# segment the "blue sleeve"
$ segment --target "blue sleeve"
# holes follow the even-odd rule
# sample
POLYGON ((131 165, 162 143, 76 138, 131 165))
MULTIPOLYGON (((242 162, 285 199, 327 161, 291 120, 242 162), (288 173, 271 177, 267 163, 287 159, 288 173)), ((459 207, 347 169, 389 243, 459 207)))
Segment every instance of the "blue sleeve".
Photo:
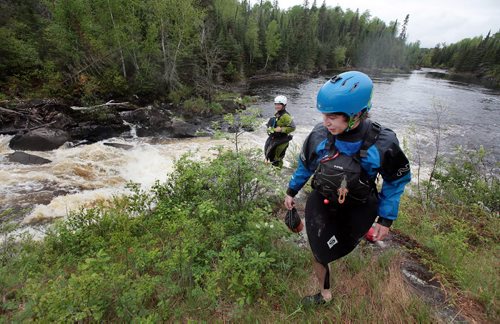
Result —
POLYGON ((292 176, 288 186, 287 194, 288 194, 293 197, 294 196, 299 192, 302 187, 306 184, 308 180, 314 172, 314 171, 309 170, 304 164, 300 158, 299 157, 298 166, 296 170, 292 176))
POLYGON ((378 173, 382 175, 383 181, 382 188, 379 194, 380 201, 379 202, 378 215, 383 218, 390 220, 395 220, 398 215, 401 194, 403 194, 405 185, 410 182, 411 176, 409 162, 404 153, 399 146, 397 138, 394 132, 388 130, 384 130, 380 134, 379 138, 375 145, 377 147, 379 163, 378 173))
POLYGON ((411 178, 410 171, 402 177, 391 181, 384 179, 381 192, 379 193, 380 203, 379 201, 378 215, 384 218, 392 220, 396 219, 398 215, 399 206, 400 202, 400 198, 404 190, 405 185, 410 182, 411 178))
POLYGON ((361 164, 369 176, 373 178, 378 172, 382 177, 383 181, 382 188, 379 194, 379 199, 378 215, 391 221, 397 219, 401 195, 403 194, 405 185, 411 181, 411 174, 409 168, 409 162, 399 146, 394 133, 385 131, 381 135, 377 143, 369 148, 367 152, 367 157, 361 160, 361 164))
POLYGON ((293 197, 300 191, 314 173, 319 162, 319 157, 326 153, 325 146, 327 142, 327 136, 328 130, 320 123, 314 127, 314 128, 305 140, 303 144, 297 167, 289 183, 287 194, 293 197))

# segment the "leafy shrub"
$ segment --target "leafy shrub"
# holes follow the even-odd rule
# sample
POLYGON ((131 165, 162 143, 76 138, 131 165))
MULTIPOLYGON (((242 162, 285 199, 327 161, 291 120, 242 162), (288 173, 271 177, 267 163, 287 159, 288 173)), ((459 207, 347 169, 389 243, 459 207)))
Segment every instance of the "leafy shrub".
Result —
POLYGON ((446 199, 454 203, 465 204, 475 204, 483 206, 493 211, 500 212, 500 180, 498 176, 495 172, 494 166, 488 167, 487 159, 487 153, 482 146, 475 152, 467 152, 462 149, 459 149, 455 158, 446 165, 444 170, 436 174, 436 179, 438 183, 440 195, 444 195, 446 199))
POLYGON ((225 111, 220 103, 213 102, 209 104, 209 109, 211 113, 216 114, 221 114, 225 111))
POLYGON ((190 97, 192 94, 192 90, 191 88, 187 86, 181 85, 178 89, 174 90, 173 90, 169 93, 168 97, 173 103, 178 105, 179 104, 186 98, 190 97))
POLYGON ((137 320, 160 321, 183 319, 195 309, 198 318, 208 318, 220 304, 238 307, 269 296, 286 294, 287 286, 283 283, 289 275, 302 271, 306 253, 300 257, 294 244, 286 244, 286 237, 291 235, 282 222, 271 216, 268 196, 275 192, 272 170, 258 160, 255 152, 237 153, 219 150, 218 155, 211 161, 192 160, 186 155, 176 163, 175 170, 164 184, 157 183, 150 192, 143 192, 136 186, 130 186, 134 193, 128 197, 117 198, 110 204, 74 213, 51 230, 43 242, 19 244, 17 253, 1 265, 0 274, 13 274, 0 282, 6 287, 2 292, 7 302, 0 311, 14 321, 36 320, 44 322, 133 321, 137 320))
POLYGON ((237 69, 234 64, 230 61, 227 65, 224 70, 223 76, 225 80, 226 81, 231 82, 236 81, 240 78, 239 73, 237 69))
POLYGON ((186 100, 183 104, 183 109, 184 107, 183 113, 190 116, 199 115, 204 115, 209 111, 208 106, 208 105, 203 98, 199 97, 195 98, 186 100))

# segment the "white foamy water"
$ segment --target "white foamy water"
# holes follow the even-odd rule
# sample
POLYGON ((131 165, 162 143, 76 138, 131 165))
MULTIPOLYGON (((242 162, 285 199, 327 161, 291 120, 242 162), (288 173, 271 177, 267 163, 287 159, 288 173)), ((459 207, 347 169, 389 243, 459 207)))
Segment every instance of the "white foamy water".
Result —
POLYGON ((82 208, 87 208, 95 206, 95 203, 109 200, 118 195, 125 194, 127 190, 118 188, 110 187, 112 188, 103 188, 92 190, 88 190, 72 194, 64 195, 56 197, 47 205, 40 204, 36 206, 32 212, 23 219, 22 223, 25 224, 36 223, 36 222, 65 217, 72 211, 82 208))
MULTIPOLYGON (((196 160, 213 155, 217 146, 233 147, 233 143, 225 139, 198 138, 192 139, 167 139, 135 138, 127 140, 120 138, 115 138, 92 144, 74 147, 64 146, 51 152, 28 152, 53 161, 43 165, 24 165, 7 161, 7 155, 13 152, 7 145, 11 137, 0 136, 0 211, 12 208, 25 215, 22 223, 27 224, 49 219, 66 217, 71 211, 94 206, 98 202, 127 193, 125 187, 128 182, 138 183, 145 191, 157 181, 164 182, 168 174, 173 171, 176 159, 189 152, 196 160), (103 143, 129 144, 130 149, 114 148, 103 143)), ((245 133, 240 138, 242 147, 253 148, 263 146, 265 139, 265 131, 253 133, 245 133)))

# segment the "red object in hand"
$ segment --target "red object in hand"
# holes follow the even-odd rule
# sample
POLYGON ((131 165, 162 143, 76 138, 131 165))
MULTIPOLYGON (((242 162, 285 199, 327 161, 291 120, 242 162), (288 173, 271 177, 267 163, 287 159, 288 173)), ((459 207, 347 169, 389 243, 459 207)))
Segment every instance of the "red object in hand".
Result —
POLYGON ((329 204, 329 200, 325 198, 323 202, 324 202, 325 205, 329 204))
POLYGON ((368 241, 372 242, 375 242, 376 240, 374 234, 375 234, 375 230, 374 227, 370 227, 370 228, 366 234, 365 233, 365 237, 368 241))
POLYGON ((304 227, 304 224, 302 220, 301 220, 300 224, 294 229, 292 231, 296 233, 298 233, 302 231, 304 227))

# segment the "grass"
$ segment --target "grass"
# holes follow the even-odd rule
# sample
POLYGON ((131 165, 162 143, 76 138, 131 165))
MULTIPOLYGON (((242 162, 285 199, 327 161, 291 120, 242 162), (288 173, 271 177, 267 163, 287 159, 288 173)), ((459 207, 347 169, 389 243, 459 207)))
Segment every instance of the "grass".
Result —
POLYGON ((498 236, 500 223, 498 215, 475 206, 458 206, 436 198, 434 208, 425 208, 416 198, 406 197, 402 200, 401 214, 395 228, 408 236, 411 240, 418 242, 418 246, 412 249, 432 271, 439 274, 441 281, 449 287, 458 289, 466 296, 476 300, 484 307, 484 311, 490 320, 500 318, 500 309, 498 304, 499 294, 499 286, 498 263, 500 253, 498 236))
MULTIPOLYGON (((440 322, 434 315, 434 310, 416 295, 408 286, 403 279, 399 268, 402 256, 394 251, 388 251, 376 256, 370 246, 361 246, 346 258, 333 264, 331 270, 334 293, 333 300, 327 305, 314 308, 304 308, 300 303, 301 296, 316 293, 317 280, 306 271, 283 282, 287 289, 283 295, 259 300, 254 304, 240 308, 223 307, 219 312, 209 317, 207 321, 229 321, 279 323, 287 322, 300 323, 318 322, 337 323, 364 323, 368 322, 405 323, 417 322, 422 323, 440 322)), ((313 265, 307 262, 304 269, 310 269, 313 265)), ((309 255, 310 251, 302 251, 309 255)))

